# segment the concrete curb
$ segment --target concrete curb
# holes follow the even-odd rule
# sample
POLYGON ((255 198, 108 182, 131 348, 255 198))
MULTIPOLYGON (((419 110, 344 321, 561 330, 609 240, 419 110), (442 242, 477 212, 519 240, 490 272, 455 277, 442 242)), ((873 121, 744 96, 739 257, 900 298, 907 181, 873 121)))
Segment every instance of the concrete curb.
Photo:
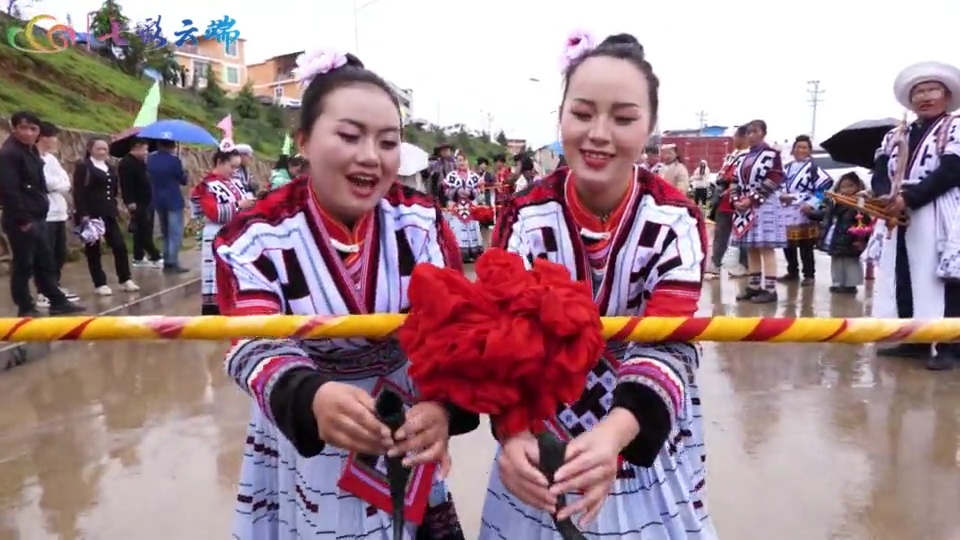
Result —
MULTIPOLYGON (((163 308, 167 306, 200 293, 201 285, 201 278, 194 278, 184 282, 149 295, 139 298, 97 314, 101 316, 134 316, 155 314, 163 308)), ((58 341, 56 342, 37 342, 0 344, 0 372, 5 372, 25 364, 42 358, 64 346, 69 342, 58 341)))

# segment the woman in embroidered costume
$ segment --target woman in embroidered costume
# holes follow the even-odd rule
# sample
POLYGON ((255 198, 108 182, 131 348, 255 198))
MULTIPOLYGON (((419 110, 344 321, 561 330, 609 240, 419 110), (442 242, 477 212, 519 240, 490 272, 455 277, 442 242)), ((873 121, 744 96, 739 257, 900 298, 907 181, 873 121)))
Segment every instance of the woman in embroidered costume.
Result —
POLYGON ((447 201, 447 219, 457 239, 462 259, 469 262, 474 261, 483 251, 481 231, 478 221, 472 217, 472 208, 478 202, 480 194, 479 190, 480 182, 479 176, 470 169, 467 157, 460 152, 456 157, 456 169, 450 172, 445 178, 443 182, 444 193, 447 201))
POLYGON ((216 268, 213 244, 218 231, 241 210, 251 208, 255 202, 235 173, 240 164, 240 155, 233 147, 229 139, 225 139, 216 153, 213 160, 214 167, 208 174, 193 190, 191 199, 194 204, 195 215, 205 221, 201 234, 201 255, 202 315, 220 315, 217 299, 216 268))
POLYGON ((780 153, 764 141, 767 131, 766 123, 760 119, 748 123, 747 136, 750 148, 740 161, 731 194, 734 211, 731 246, 746 248, 748 257, 748 285, 736 300, 758 303, 771 303, 777 301, 776 282, 776 249, 787 247, 786 227, 780 201, 774 196, 779 189, 784 177, 780 153))
MULTIPOLYGON (((692 316, 696 311, 702 284, 705 230, 701 214, 681 191, 636 164, 657 120, 659 83, 637 40, 631 35, 613 35, 594 49, 589 35, 576 34, 567 43, 564 95, 560 110, 562 144, 569 167, 562 167, 510 201, 497 228, 495 244, 532 260, 541 257, 563 265, 578 279, 592 283, 601 315, 692 316)), ((557 471, 552 488, 538 469, 538 442, 528 433, 503 440, 497 466, 492 471, 482 518, 481 540, 553 540, 561 537, 550 514, 556 511, 556 495, 567 493, 568 503, 555 518, 577 517, 585 536, 636 540, 713 539, 717 537, 703 502, 705 474, 703 429, 696 373, 699 362, 699 350, 691 343, 630 344, 612 341, 594 369, 580 400, 563 409, 546 427, 562 438, 569 439, 565 464, 557 471)))
MULTIPOLYGON (((351 539, 393 539, 388 484, 377 456, 401 456, 412 469, 403 535, 406 540, 463 539, 453 505, 435 464, 445 456, 449 435, 470 431, 478 425, 478 418, 441 403, 417 401, 407 373, 407 360, 394 339, 246 340, 236 343, 225 359, 227 372, 252 399, 252 414, 242 466, 233 537, 240 540, 351 539), (404 425, 393 434, 374 412, 375 397, 390 392, 410 404, 404 425)), ((226 315, 278 314, 335 315, 400 312, 408 308, 406 289, 415 264, 461 267, 454 239, 433 199, 396 182, 400 161, 400 108, 387 83, 354 58, 331 51, 319 51, 298 57, 299 76, 305 85, 297 140, 310 165, 307 174, 272 192, 222 229, 216 240, 220 308, 226 315)))
POLYGON ((811 221, 809 216, 819 209, 820 203, 818 199, 833 186, 833 179, 824 171, 815 165, 811 157, 812 142, 809 136, 801 135, 794 140, 791 154, 795 159, 785 166, 785 178, 782 191, 779 196, 787 222, 787 236, 788 244, 784 251, 787 264, 787 273, 779 278, 779 282, 791 282, 800 281, 802 272, 801 286, 813 286, 815 275, 815 264, 814 251, 820 231, 817 223, 811 221))

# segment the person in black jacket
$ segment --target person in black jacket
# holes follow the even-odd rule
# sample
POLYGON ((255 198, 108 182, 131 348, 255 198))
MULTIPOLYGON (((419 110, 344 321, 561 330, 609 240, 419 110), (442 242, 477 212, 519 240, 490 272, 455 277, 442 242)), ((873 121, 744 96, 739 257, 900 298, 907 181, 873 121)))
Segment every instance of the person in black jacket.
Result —
MULTIPOLYGON (((859 258, 865 248, 867 237, 851 233, 851 228, 859 225, 857 216, 860 212, 855 208, 837 204, 829 198, 822 207, 813 211, 809 216, 810 220, 820 222, 820 230, 817 247, 831 256, 831 271, 833 284, 830 288, 830 292, 842 294, 857 294, 857 287, 863 284, 863 268, 859 258)), ((834 190, 844 195, 853 196, 867 188, 856 172, 849 172, 841 176, 834 190)), ((861 220, 863 225, 869 224, 869 216, 862 215, 861 220)))
MULTIPOLYGON (((109 157, 109 144, 106 139, 94 137, 88 140, 86 157, 76 165, 74 172, 74 199, 77 223, 84 227, 89 226, 93 220, 101 220, 104 227, 102 239, 106 241, 114 256, 115 269, 121 289, 126 292, 136 292, 140 289, 132 280, 130 264, 123 234, 118 223, 119 210, 117 205, 118 181, 116 170, 106 161, 109 157)), ((99 296, 108 296, 114 294, 107 284, 107 278, 102 267, 101 254, 101 239, 86 244, 84 250, 95 291, 99 296)))
POLYGON ((18 309, 18 317, 39 316, 28 284, 33 276, 39 292, 50 301, 49 311, 50 315, 64 315, 82 312, 83 308, 71 303, 58 285, 53 253, 46 239, 46 217, 49 207, 43 169, 44 163, 36 147, 36 143, 40 130, 40 119, 34 114, 22 111, 14 114, 11 119, 11 134, 0 148, 0 203, 3 209, 0 224, 9 241, 12 256, 11 281, 11 296, 18 309))
POLYGON ((120 160, 118 170, 122 198, 129 211, 130 219, 130 229, 133 236, 133 267, 163 268, 163 258, 154 243, 154 211, 152 205, 152 187, 146 164, 146 159, 149 149, 148 141, 138 140, 133 143, 129 153, 120 160))

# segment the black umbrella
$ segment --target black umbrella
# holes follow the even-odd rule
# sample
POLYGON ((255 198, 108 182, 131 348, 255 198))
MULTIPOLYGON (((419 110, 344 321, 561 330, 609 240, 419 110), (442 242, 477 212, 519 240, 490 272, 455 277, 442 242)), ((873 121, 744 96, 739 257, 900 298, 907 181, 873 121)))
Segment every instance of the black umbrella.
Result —
POLYGON ((115 157, 122 158, 128 154, 136 141, 146 141, 149 145, 149 151, 152 152, 157 149, 157 141, 153 139, 144 139, 137 136, 142 128, 134 127, 111 136, 110 149, 110 154, 115 157))
POLYGON ((872 169, 876 152, 882 143, 885 136, 890 130, 898 126, 900 122, 892 117, 874 120, 865 120, 854 123, 833 135, 821 143, 821 147, 836 161, 872 169))

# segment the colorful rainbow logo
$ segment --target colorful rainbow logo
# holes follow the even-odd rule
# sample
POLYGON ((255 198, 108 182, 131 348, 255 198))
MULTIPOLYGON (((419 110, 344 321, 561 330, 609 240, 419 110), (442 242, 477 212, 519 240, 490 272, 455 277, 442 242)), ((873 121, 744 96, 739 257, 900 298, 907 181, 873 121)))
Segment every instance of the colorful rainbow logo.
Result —
POLYGON ((77 43, 77 32, 68 25, 59 24, 56 18, 50 15, 42 14, 30 19, 24 28, 13 27, 7 30, 7 39, 10 46, 22 52, 37 54, 46 54, 62 52, 77 43), (37 24, 43 21, 53 21, 55 24, 47 30, 45 34, 48 45, 41 43, 37 38, 38 31, 42 32, 43 28, 35 28, 37 24), (22 47, 17 42, 17 38, 21 35, 29 48, 22 47))

